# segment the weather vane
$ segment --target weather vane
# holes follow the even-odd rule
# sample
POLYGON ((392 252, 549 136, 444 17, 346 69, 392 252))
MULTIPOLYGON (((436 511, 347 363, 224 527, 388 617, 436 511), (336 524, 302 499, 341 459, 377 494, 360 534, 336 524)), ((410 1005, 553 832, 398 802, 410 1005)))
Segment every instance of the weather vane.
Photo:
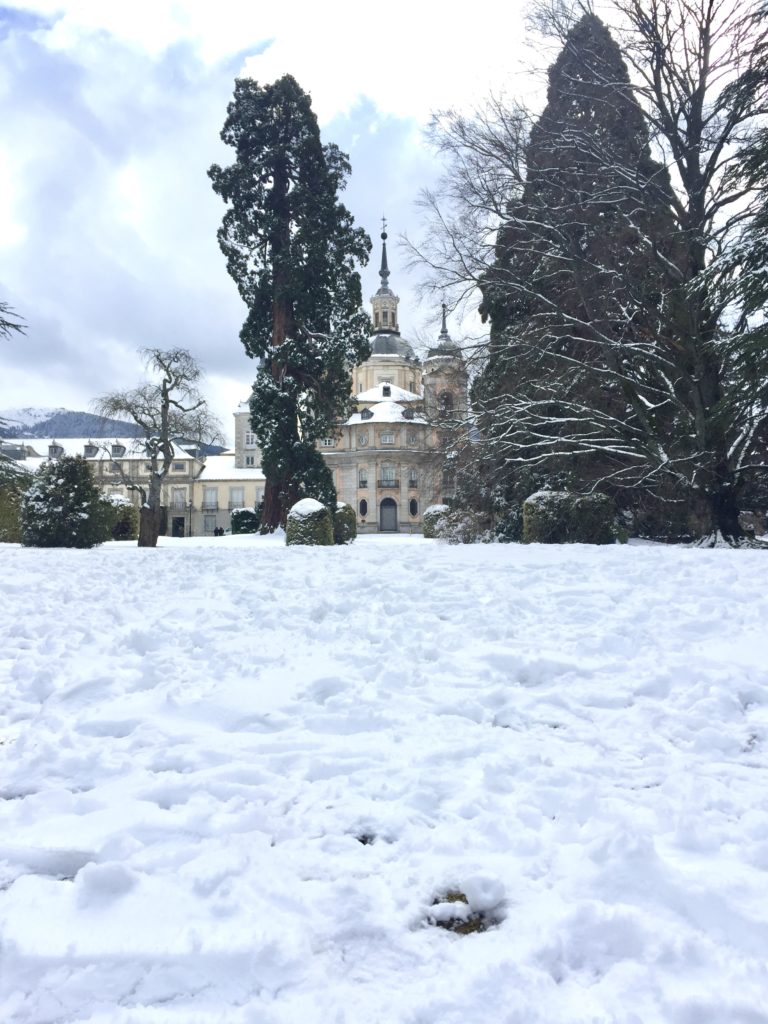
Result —
POLYGON ((386 217, 382 215, 382 237, 386 237, 386 228, 387 224, 386 217))

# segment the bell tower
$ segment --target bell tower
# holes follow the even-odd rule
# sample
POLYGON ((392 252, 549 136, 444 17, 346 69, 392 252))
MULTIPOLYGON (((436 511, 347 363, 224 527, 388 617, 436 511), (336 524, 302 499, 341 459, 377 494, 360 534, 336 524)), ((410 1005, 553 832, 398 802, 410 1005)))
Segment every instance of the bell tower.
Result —
POLYGON ((373 312, 374 335, 384 333, 399 335, 399 328, 397 310, 399 299, 391 290, 388 283, 390 272, 388 268, 386 243, 388 236, 386 230, 386 218, 382 217, 382 251, 380 272, 381 285, 371 300, 373 312))

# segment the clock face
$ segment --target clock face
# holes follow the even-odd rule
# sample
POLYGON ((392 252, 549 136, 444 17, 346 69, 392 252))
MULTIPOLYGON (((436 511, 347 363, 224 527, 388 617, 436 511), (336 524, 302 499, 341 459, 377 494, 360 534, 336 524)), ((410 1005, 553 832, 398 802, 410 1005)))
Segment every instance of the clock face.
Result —
POLYGON ((365 447, 368 443, 368 437, 367 433, 358 433, 358 445, 361 447, 365 447))

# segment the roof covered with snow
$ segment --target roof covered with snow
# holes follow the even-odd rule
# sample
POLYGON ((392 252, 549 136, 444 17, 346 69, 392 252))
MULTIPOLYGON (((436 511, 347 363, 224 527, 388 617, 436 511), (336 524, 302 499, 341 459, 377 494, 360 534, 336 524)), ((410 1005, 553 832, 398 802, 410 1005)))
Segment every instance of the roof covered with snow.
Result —
MULTIPOLYGON (((96 448, 96 452, 87 456, 89 461, 112 460, 114 446, 125 448, 124 454, 117 454, 113 456, 122 460, 146 460, 147 456, 143 446, 143 439, 110 437, 106 438, 15 438, 6 442, 26 449, 28 459, 49 459, 51 445, 61 449, 61 454, 68 456, 85 456, 86 447, 96 448)), ((186 459, 195 458, 174 442, 173 449, 173 459, 186 459)))
POLYGON ((404 415, 406 411, 403 406, 391 400, 386 400, 373 405, 366 410, 373 415, 364 418, 362 412, 354 414, 346 421, 346 425, 353 425, 363 423, 398 423, 402 422, 411 423, 426 424, 426 420, 422 417, 414 415, 411 419, 404 415))
POLYGON ((394 384, 380 383, 374 387, 360 393, 356 397, 357 401, 374 403, 380 402, 386 398, 393 401, 400 402, 411 402, 420 401, 422 397, 422 392, 415 393, 402 388, 394 384), (385 396, 384 389, 389 388, 389 396, 385 396))
POLYGON ((210 481, 214 480, 227 481, 231 480, 256 481, 263 482, 265 478, 261 467, 236 467, 234 455, 207 456, 205 464, 198 478, 203 481, 210 481))

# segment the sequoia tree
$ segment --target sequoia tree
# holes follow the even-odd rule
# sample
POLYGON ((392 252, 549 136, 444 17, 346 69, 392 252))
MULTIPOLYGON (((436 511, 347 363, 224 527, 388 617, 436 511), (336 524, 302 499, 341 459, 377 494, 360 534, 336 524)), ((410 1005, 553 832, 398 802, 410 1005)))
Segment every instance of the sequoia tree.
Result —
POLYGON ((372 243, 337 198, 351 169, 346 156, 333 144, 323 145, 310 97, 289 74, 271 84, 261 85, 250 79, 238 79, 221 136, 235 151, 235 161, 228 167, 213 165, 208 172, 215 191, 229 206, 217 235, 229 271, 248 310, 240 335, 247 354, 261 361, 250 402, 252 426, 261 448, 266 482, 261 531, 270 531, 285 521, 288 509, 303 496, 313 497, 334 508, 336 498, 331 474, 316 446, 320 438, 330 435, 350 408, 351 368, 367 358, 370 320, 362 310, 361 283, 355 264, 366 264, 372 243))

